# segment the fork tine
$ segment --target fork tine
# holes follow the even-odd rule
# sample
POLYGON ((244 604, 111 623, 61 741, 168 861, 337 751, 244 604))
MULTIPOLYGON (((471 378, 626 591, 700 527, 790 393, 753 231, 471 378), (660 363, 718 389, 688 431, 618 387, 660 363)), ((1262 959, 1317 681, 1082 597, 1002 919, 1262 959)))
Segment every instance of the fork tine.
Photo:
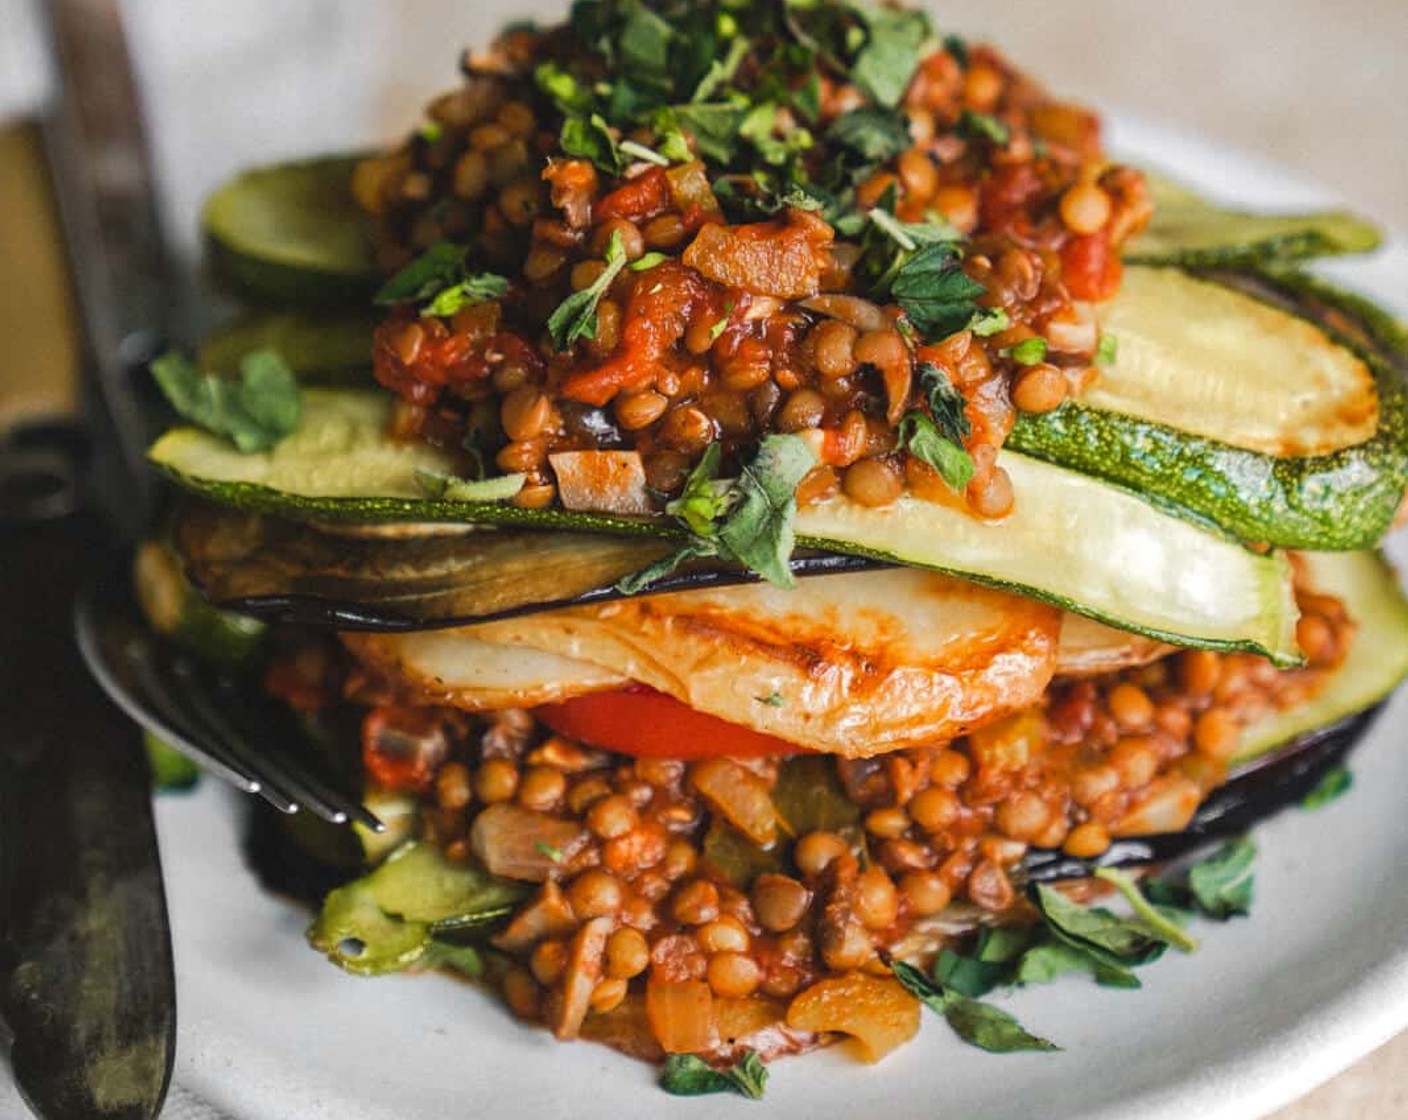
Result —
POLYGON ((337 825, 355 821, 380 832, 384 824, 361 803, 358 796, 325 777, 304 759, 308 742, 290 711, 210 666, 206 666, 148 628, 137 607, 125 571, 114 571, 85 588, 74 607, 75 634, 90 671, 121 709, 137 723, 245 792, 257 793, 282 813, 292 813, 304 808, 337 825), (259 745, 272 740, 274 750, 259 745))
POLYGON ((144 634, 123 633, 120 640, 104 640, 104 633, 97 623, 96 587, 90 587, 79 600, 75 614, 75 631, 79 647, 89 670, 113 702, 130 718, 145 730, 170 744, 244 792, 261 793, 261 783, 255 775, 218 749, 203 748, 155 676, 148 661, 152 652, 144 634))
POLYGON ((172 654, 169 667, 183 683, 183 694, 204 725, 231 750, 256 759, 261 771, 270 782, 276 784, 290 797, 322 818, 340 824, 356 819, 379 831, 381 823, 353 797, 335 788, 306 767, 297 756, 296 744, 286 735, 279 734, 278 721, 251 719, 237 690, 183 655, 172 654), (280 740, 269 749, 262 749, 252 744, 272 734, 280 740))

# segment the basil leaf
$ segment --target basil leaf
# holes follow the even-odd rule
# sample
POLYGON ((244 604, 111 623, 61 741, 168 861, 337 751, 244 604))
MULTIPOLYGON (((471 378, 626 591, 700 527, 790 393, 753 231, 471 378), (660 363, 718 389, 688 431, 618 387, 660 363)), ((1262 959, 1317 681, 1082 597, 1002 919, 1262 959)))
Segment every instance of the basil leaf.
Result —
POLYGON ((884 163, 908 150, 912 144, 908 118, 893 109, 863 108, 846 113, 839 117, 827 132, 826 139, 832 144, 845 149, 854 156, 871 165, 884 163))
POLYGON ((1101 867, 1094 872, 1095 877, 1112 884, 1131 906, 1137 919, 1141 921, 1155 934, 1171 945, 1186 953, 1194 952, 1199 948, 1198 942, 1167 915, 1163 913, 1144 896, 1135 880, 1127 873, 1115 868, 1101 867))
POLYGON ((942 435, 934 420, 918 410, 910 410, 902 416, 896 431, 898 446, 937 471, 947 486, 956 493, 962 492, 975 475, 975 465, 970 454, 965 448, 942 435))
POLYGON ((718 539, 734 558, 776 585, 791 588, 796 584, 788 562, 795 545, 796 487, 816 463, 812 453, 800 438, 794 435, 769 435, 762 440, 756 458, 739 472, 737 503, 717 531, 718 539))
POLYGON ((949 949, 942 949, 935 964, 935 977, 944 988, 972 998, 977 998, 1009 982, 1014 969, 1009 961, 986 961, 973 957, 965 956, 949 949))
POLYGON ((1101 908, 1084 908, 1071 901, 1058 891, 1044 884, 1035 884, 1028 895, 1041 912, 1054 936, 1066 944, 1089 955, 1099 963, 1118 968, 1148 963, 1162 955, 1168 945, 1165 940, 1142 923, 1121 918, 1101 908))
POLYGON ((1060 1047, 1027 1031, 1012 1015, 1002 1009, 947 989, 925 976, 918 968, 901 961, 892 961, 891 966, 896 979, 927 1006, 943 1016, 953 1030, 966 1042, 993 1053, 1028 1051, 1058 1051, 1060 1047))
POLYGON ((597 167, 611 175, 619 175, 624 166, 621 150, 605 119, 597 112, 589 116, 577 115, 568 116, 564 122, 560 133, 559 142, 564 152, 568 155, 589 160, 597 167))
POLYGON ((783 166, 797 153, 812 147, 813 141, 811 134, 804 128, 791 128, 783 137, 778 135, 778 106, 770 101, 755 105, 744 117, 738 129, 738 136, 750 142, 765 162, 775 166, 783 166))
POLYGON ((417 483, 428 498, 436 500, 470 502, 496 502, 511 499, 521 491, 527 476, 521 472, 479 480, 469 480, 450 477, 418 469, 414 476, 417 483))
POLYGON ((978 938, 974 954, 977 960, 987 963, 1014 963, 1031 947, 1041 941, 1045 934, 1044 928, 1038 926, 1028 927, 984 927, 978 938))
POLYGON ((695 540, 688 543, 675 552, 640 570, 621 578, 614 586, 623 595, 635 595, 648 586, 672 573, 683 564, 695 559, 711 558, 720 555, 717 543, 705 540, 695 540))
POLYGON ((201 372, 193 362, 174 352, 161 356, 151 363, 152 376, 171 405, 181 416, 217 435, 227 438, 243 453, 268 451, 297 429, 302 419, 302 395, 295 376, 276 351, 261 348, 245 355, 240 361, 238 379, 201 372))
POLYGON ((391 277, 373 297, 375 303, 385 305, 419 301, 433 297, 446 288, 458 283, 465 278, 464 263, 466 247, 449 242, 438 242, 391 277))
POLYGON ((1251 838, 1243 837, 1229 843, 1209 858, 1192 866, 1188 872, 1188 886, 1199 913, 1218 920, 1249 915, 1254 889, 1253 863, 1258 852, 1251 838))
POLYGON ((1013 981, 1022 986, 1049 983, 1064 975, 1075 973, 1088 973, 1102 986, 1132 989, 1140 989, 1141 983, 1132 971, 1125 967, 1108 961, 1098 960, 1087 952, 1058 940, 1048 940, 1034 946, 1023 954, 1013 976, 1013 981))
POLYGON ((597 307, 602 297, 628 262, 620 232, 612 232, 605 256, 606 268, 593 284, 567 297, 554 311, 548 319, 548 330, 555 349, 560 352, 566 350, 579 338, 595 339, 598 327, 597 307))
POLYGON ((421 960, 431 967, 450 967, 470 979, 478 979, 483 976, 484 966, 482 957, 474 946, 456 944, 440 940, 431 939, 427 955, 421 960))
POLYGON ((992 1053, 1003 1053, 1029 1051, 1053 1052, 1061 1050, 1060 1046, 1029 1032, 1009 1013, 993 1005, 948 991, 944 1000, 944 1014, 948 1023, 959 1036, 971 1044, 992 1053))
POLYGON ((1341 765, 1328 770, 1312 790, 1301 801, 1301 807, 1308 810, 1318 809, 1338 799, 1350 790, 1353 784, 1353 774, 1345 767, 1341 765))
POLYGON ((937 341, 965 328, 979 310, 975 298, 985 293, 985 288, 967 276, 962 268, 957 250, 951 244, 939 243, 923 246, 900 267, 890 286, 890 293, 899 303, 914 326, 928 341, 937 341))
POLYGON ((508 281, 505 277, 491 273, 481 273, 467 278, 440 291, 420 313, 422 317, 450 317, 463 308, 503 297, 508 288, 508 281))
POLYGON ((903 10, 865 3, 853 3, 849 6, 865 25, 868 33, 866 44, 853 59, 851 78, 879 104, 893 108, 900 103, 919 65, 923 49, 932 32, 928 16, 920 11, 903 10))
POLYGON ((661 1071, 660 1085, 672 1095, 689 1096, 726 1092, 735 1092, 750 1099, 761 1099, 767 1082, 768 1072, 757 1051, 747 1050, 735 1065, 724 1070, 716 1070, 695 1055, 673 1054, 668 1057, 661 1071))

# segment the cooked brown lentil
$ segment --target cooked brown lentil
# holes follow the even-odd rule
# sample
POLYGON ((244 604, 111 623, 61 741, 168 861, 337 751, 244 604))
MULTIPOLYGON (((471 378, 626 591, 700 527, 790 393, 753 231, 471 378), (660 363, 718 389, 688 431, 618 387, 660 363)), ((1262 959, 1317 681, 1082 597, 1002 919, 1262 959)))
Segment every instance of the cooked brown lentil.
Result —
MULTIPOLYGON (((940 46, 923 59, 902 102, 912 144, 856 185, 861 211, 886 205, 900 221, 921 222, 939 214, 968 238, 962 268, 985 289, 982 306, 1005 315, 1007 327, 987 338, 964 329, 946 338, 915 338, 898 307, 872 304, 856 265, 861 249, 816 213, 795 208, 753 223, 728 214, 714 188, 729 173, 690 137, 695 158, 664 165, 637 160, 615 175, 561 149, 561 114, 532 78, 545 61, 591 74, 600 63, 566 31, 513 31, 484 58, 467 64, 465 85, 433 101, 428 113, 442 128, 433 142, 420 135, 357 169, 354 192, 371 217, 380 261, 390 272, 437 240, 471 238, 473 260, 510 278, 511 289, 489 314, 427 320, 408 307, 394 312, 375 334, 374 373, 406 403, 395 424, 397 434, 457 448, 468 430, 500 470, 531 473, 518 505, 538 509, 557 500, 548 454, 603 447, 637 449, 650 486, 663 498, 675 494, 709 443, 719 441, 732 465, 770 431, 814 433, 823 465, 839 471, 840 491, 865 505, 888 506, 904 491, 936 497, 937 475, 908 469, 908 451, 895 452, 895 427, 907 410, 926 407, 915 369, 928 362, 945 372, 966 397, 976 471, 965 500, 981 518, 1004 518, 1018 499, 995 456, 1019 412, 1049 412, 1089 383, 1098 337, 1093 305, 1114 296, 1120 285, 1119 246, 1147 223, 1152 207, 1140 173, 1104 162, 1097 117, 1045 93, 992 48, 973 45, 962 57, 940 46), (570 293, 596 284, 614 239, 631 262, 651 251, 667 258, 651 269, 621 271, 598 305, 595 335, 557 354, 544 336, 548 315, 570 293), (1047 340, 1047 360, 1026 368, 1010 357, 1012 345, 1033 336, 1047 340), (971 113, 987 114, 1007 138, 1001 143, 975 139, 964 126, 971 113), (497 398, 498 430, 475 410, 485 398, 497 398)), ((825 72, 806 165, 816 171, 832 155, 830 125, 867 101, 859 87, 825 72)), ((638 127, 619 138, 654 147, 663 137, 638 127)), ((801 494, 818 502, 837 492, 834 478, 801 494)), ((737 79, 746 87, 758 77, 746 65, 737 79)))

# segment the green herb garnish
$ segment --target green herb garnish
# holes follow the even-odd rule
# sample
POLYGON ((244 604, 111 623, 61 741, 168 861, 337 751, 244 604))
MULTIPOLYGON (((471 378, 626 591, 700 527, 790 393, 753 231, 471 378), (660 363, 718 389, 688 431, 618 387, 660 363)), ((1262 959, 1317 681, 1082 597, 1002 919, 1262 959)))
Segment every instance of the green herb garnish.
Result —
POLYGON ((964 110, 960 117, 957 127, 958 134, 967 139, 982 139, 990 141, 1003 147, 1011 141, 1011 130, 1006 124, 991 115, 968 110, 964 110))
POLYGON ((1353 774, 1345 767, 1341 765, 1326 771, 1314 788, 1301 800, 1301 807, 1308 810, 1318 809, 1338 799, 1350 790, 1353 784, 1353 774))
POLYGON ((595 339, 599 324, 597 310, 600 300, 628 262, 620 232, 614 230, 607 246, 605 257, 606 267, 598 278, 589 286, 567 297, 554 311, 548 321, 548 330, 555 349, 560 352, 567 349, 580 338, 595 339))
POLYGON ((722 453, 718 444, 711 444, 691 473, 679 497, 668 503, 665 510, 689 531, 693 539, 675 553, 618 582, 616 586, 623 594, 633 594, 692 559, 721 558, 738 562, 780 587, 796 586, 789 563, 795 542, 796 488, 816 462, 805 442, 795 435, 770 435, 763 438, 754 459, 742 467, 737 479, 718 478, 722 453))
POLYGON ((238 378, 203 373, 192 361, 173 351, 153 360, 150 371, 170 405, 183 417, 217 435, 228 438, 240 452, 252 453, 270 450, 299 427, 302 417, 302 396, 295 376, 277 352, 270 349, 253 350, 240 359, 238 378))
POLYGON ((1170 945, 1186 953, 1195 952, 1199 946, 1198 941, 1182 930, 1180 926, 1147 899, 1131 875, 1115 868, 1102 867, 1095 870, 1095 877, 1113 885, 1131 907, 1136 918, 1143 922, 1151 931, 1170 945))
POLYGON ((514 498, 522 489, 527 476, 521 472, 478 480, 458 479, 418 469, 415 474, 415 480, 427 497, 436 500, 466 502, 499 502, 514 498))
POLYGON ((1116 362, 1118 354, 1118 336, 1111 334, 1101 334, 1096 350, 1095 359, 1098 364, 1105 365, 1111 365, 1116 362))
POLYGON ((965 995, 924 974, 920 969, 901 961, 892 961, 891 966, 897 980, 928 1007, 942 1016, 950 1026, 964 1041, 992 1053, 1005 1053, 1027 1051, 1059 1051, 1059 1046, 1026 1030, 1011 1014, 993 1005, 965 995))
POLYGON ((902 10, 872 3, 851 3, 849 7, 865 25, 867 37, 864 45, 852 60, 851 78, 880 105, 893 108, 900 103, 919 65, 924 49, 933 34, 928 17, 923 11, 902 10))
POLYGON ((1051 932, 1058 940, 1103 964, 1120 970, 1151 962, 1163 954, 1168 943, 1162 935, 1139 920, 1120 917, 1102 908, 1084 908, 1073 902, 1060 892, 1044 884, 1034 884, 1028 895, 1044 917, 1051 932))
POLYGON ((1045 360, 1048 352, 1048 344, 1046 340, 1038 336, 1033 336, 1013 346, 1009 351, 1010 357, 1020 365, 1027 366, 1035 365, 1045 360))
POLYGON ((767 1082, 768 1072, 756 1050, 746 1050, 739 1062, 722 1070, 716 1070, 697 1056, 685 1054, 675 1054, 668 1057, 661 1071, 660 1086, 673 1095, 691 1096, 725 1092, 735 1092, 750 1099, 761 1099, 767 1082))
POLYGON ((560 133, 559 142, 564 152, 568 155, 588 160, 600 169, 611 175, 619 175, 624 165, 621 148, 604 118, 598 112, 587 115, 570 115, 565 119, 560 133))
POLYGON ((900 266, 890 286, 890 293, 903 309, 914 326, 927 341, 936 342, 964 329, 980 311, 975 299, 985 293, 984 287, 968 277, 962 268, 959 251, 951 244, 941 242, 922 246, 900 266))

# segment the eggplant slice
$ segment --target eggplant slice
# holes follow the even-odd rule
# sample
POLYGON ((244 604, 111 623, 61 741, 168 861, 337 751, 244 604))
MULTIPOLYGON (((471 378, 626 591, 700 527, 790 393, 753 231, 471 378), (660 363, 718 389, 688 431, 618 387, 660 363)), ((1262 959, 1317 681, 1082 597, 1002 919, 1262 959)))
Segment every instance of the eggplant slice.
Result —
MULTIPOLYGON (((245 513, 194 500, 182 505, 172 531, 191 580, 216 606, 271 621, 375 632, 401 632, 488 622, 539 611, 604 602, 625 597, 616 584, 676 551, 671 541, 552 531, 473 529, 447 532, 439 525, 393 535, 320 529, 305 523, 245 513)), ((635 596, 754 583, 760 578, 750 570, 716 561, 697 561, 649 584, 635 596)), ((894 567, 871 558, 819 553, 796 553, 791 570, 799 577, 894 567)))
POLYGON ((1091 859, 1074 858, 1057 849, 1036 849, 1028 852, 1021 865, 1027 882, 1047 882, 1088 877, 1101 867, 1125 868, 1162 864, 1182 859, 1210 843, 1244 833, 1256 824, 1282 810, 1299 805, 1329 771, 1343 764, 1350 751, 1371 728, 1386 705, 1382 703, 1311 733, 1253 761, 1206 797, 1187 828, 1179 832, 1116 840, 1101 856, 1091 859))

